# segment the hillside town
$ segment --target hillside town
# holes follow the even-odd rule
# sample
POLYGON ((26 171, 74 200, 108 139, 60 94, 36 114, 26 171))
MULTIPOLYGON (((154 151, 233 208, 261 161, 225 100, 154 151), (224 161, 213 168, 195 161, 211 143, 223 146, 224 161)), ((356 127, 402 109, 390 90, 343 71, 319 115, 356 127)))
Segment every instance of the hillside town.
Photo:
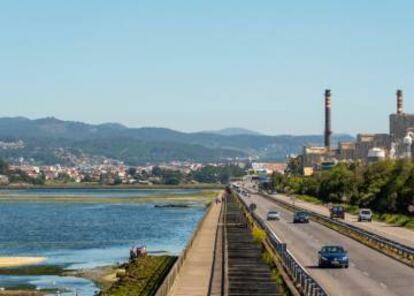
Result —
POLYGON ((53 165, 36 165, 23 161, 20 163, 7 165, 7 173, 0 174, 0 185, 6 185, 13 183, 32 183, 41 185, 46 184, 73 183, 93 183, 109 185, 130 184, 148 185, 159 184, 165 184, 176 185, 183 182, 188 183, 194 183, 201 182, 210 183, 219 182, 231 177, 236 177, 243 174, 247 170, 251 170, 258 173, 268 175, 276 172, 283 173, 286 166, 284 163, 234 162, 210 163, 200 163, 185 161, 184 162, 178 161, 156 164, 148 164, 137 166, 128 166, 121 161, 105 159, 100 164, 72 166, 64 166, 59 164, 53 165), (225 177, 220 177, 221 173, 225 174, 225 177), (203 180, 208 177, 202 175, 209 175, 208 180, 203 180))

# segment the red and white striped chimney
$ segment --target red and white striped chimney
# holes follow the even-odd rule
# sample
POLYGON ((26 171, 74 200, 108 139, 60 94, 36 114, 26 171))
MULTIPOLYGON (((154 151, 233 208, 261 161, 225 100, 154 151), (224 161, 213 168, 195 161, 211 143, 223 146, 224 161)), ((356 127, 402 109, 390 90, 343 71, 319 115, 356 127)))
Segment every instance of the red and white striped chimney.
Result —
POLYGON ((396 94, 397 96, 397 114, 402 114, 403 112, 403 94, 402 90, 398 89, 396 94))
POLYGON ((331 129, 331 108, 332 104, 331 97, 331 90, 326 88, 325 93, 325 127, 324 140, 326 149, 329 150, 330 148, 330 140, 332 132, 331 129))

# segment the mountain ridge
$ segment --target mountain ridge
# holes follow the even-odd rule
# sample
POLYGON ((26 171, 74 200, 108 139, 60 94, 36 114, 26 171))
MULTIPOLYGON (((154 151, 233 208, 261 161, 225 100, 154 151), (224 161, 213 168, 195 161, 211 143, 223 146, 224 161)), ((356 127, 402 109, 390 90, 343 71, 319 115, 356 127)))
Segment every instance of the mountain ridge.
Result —
MULTIPOLYGON (((323 141, 323 135, 278 135, 274 136, 250 134, 223 135, 212 133, 200 132, 186 133, 167 128, 151 127, 130 128, 118 123, 89 124, 77 121, 66 121, 51 117, 35 119, 30 119, 23 117, 0 117, 0 141, 23 140, 26 145, 24 150, 9 151, 5 150, 0 151, 0 158, 11 158, 20 156, 37 159, 41 153, 33 153, 41 150, 44 159, 47 152, 51 153, 55 149, 61 148, 80 153, 95 154, 127 161, 128 163, 135 164, 146 162, 158 162, 174 160, 190 160, 202 162, 211 161, 221 161, 234 158, 245 158, 249 157, 264 160, 282 160, 290 153, 299 153, 305 144, 321 145, 323 141)), ((354 140, 352 136, 345 135, 333 135, 333 142, 354 140)))
POLYGON ((235 127, 228 127, 230 128, 225 128, 217 130, 203 131, 204 133, 217 134, 226 136, 239 135, 264 135, 258 132, 243 128, 235 127))

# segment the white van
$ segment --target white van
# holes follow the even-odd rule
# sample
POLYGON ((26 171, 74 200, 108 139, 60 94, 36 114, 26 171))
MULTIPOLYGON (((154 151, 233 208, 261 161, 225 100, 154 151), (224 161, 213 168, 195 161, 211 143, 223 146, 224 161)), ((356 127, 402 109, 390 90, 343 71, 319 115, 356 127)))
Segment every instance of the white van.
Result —
POLYGON ((372 220, 372 211, 369 209, 360 209, 358 217, 358 221, 360 222, 365 221, 371 222, 372 220))

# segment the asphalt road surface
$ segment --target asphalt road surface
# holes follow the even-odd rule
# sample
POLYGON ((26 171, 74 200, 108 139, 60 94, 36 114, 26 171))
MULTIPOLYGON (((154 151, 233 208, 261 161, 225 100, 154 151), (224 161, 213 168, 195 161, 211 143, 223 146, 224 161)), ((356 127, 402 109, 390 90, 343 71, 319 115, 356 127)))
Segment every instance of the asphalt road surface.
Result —
MULTIPOLYGON (((347 213, 345 215, 345 222, 352 225, 357 227, 385 237, 395 241, 407 246, 414 248, 414 231, 410 229, 387 224, 383 222, 374 221, 370 222, 358 222, 358 216, 347 213)), ((306 209, 323 215, 329 217, 329 211, 327 207, 320 205, 316 205, 302 201, 296 198, 295 201, 295 205, 306 209)), ((291 197, 285 196, 287 195, 278 194, 276 195, 272 195, 272 197, 287 202, 291 202, 291 197)))
POLYGON ((277 209, 281 214, 281 220, 267 222, 276 235, 287 244, 288 249, 298 261, 330 295, 377 295, 391 296, 396 295, 414 295, 414 269, 409 267, 330 229, 312 221, 308 224, 292 224, 293 213, 258 195, 252 194, 248 197, 243 197, 248 204, 254 202, 257 206, 256 212, 265 220, 268 209, 277 209), (323 268, 318 268, 318 252, 322 246, 327 244, 341 245, 347 250, 350 261, 349 269, 323 268))

